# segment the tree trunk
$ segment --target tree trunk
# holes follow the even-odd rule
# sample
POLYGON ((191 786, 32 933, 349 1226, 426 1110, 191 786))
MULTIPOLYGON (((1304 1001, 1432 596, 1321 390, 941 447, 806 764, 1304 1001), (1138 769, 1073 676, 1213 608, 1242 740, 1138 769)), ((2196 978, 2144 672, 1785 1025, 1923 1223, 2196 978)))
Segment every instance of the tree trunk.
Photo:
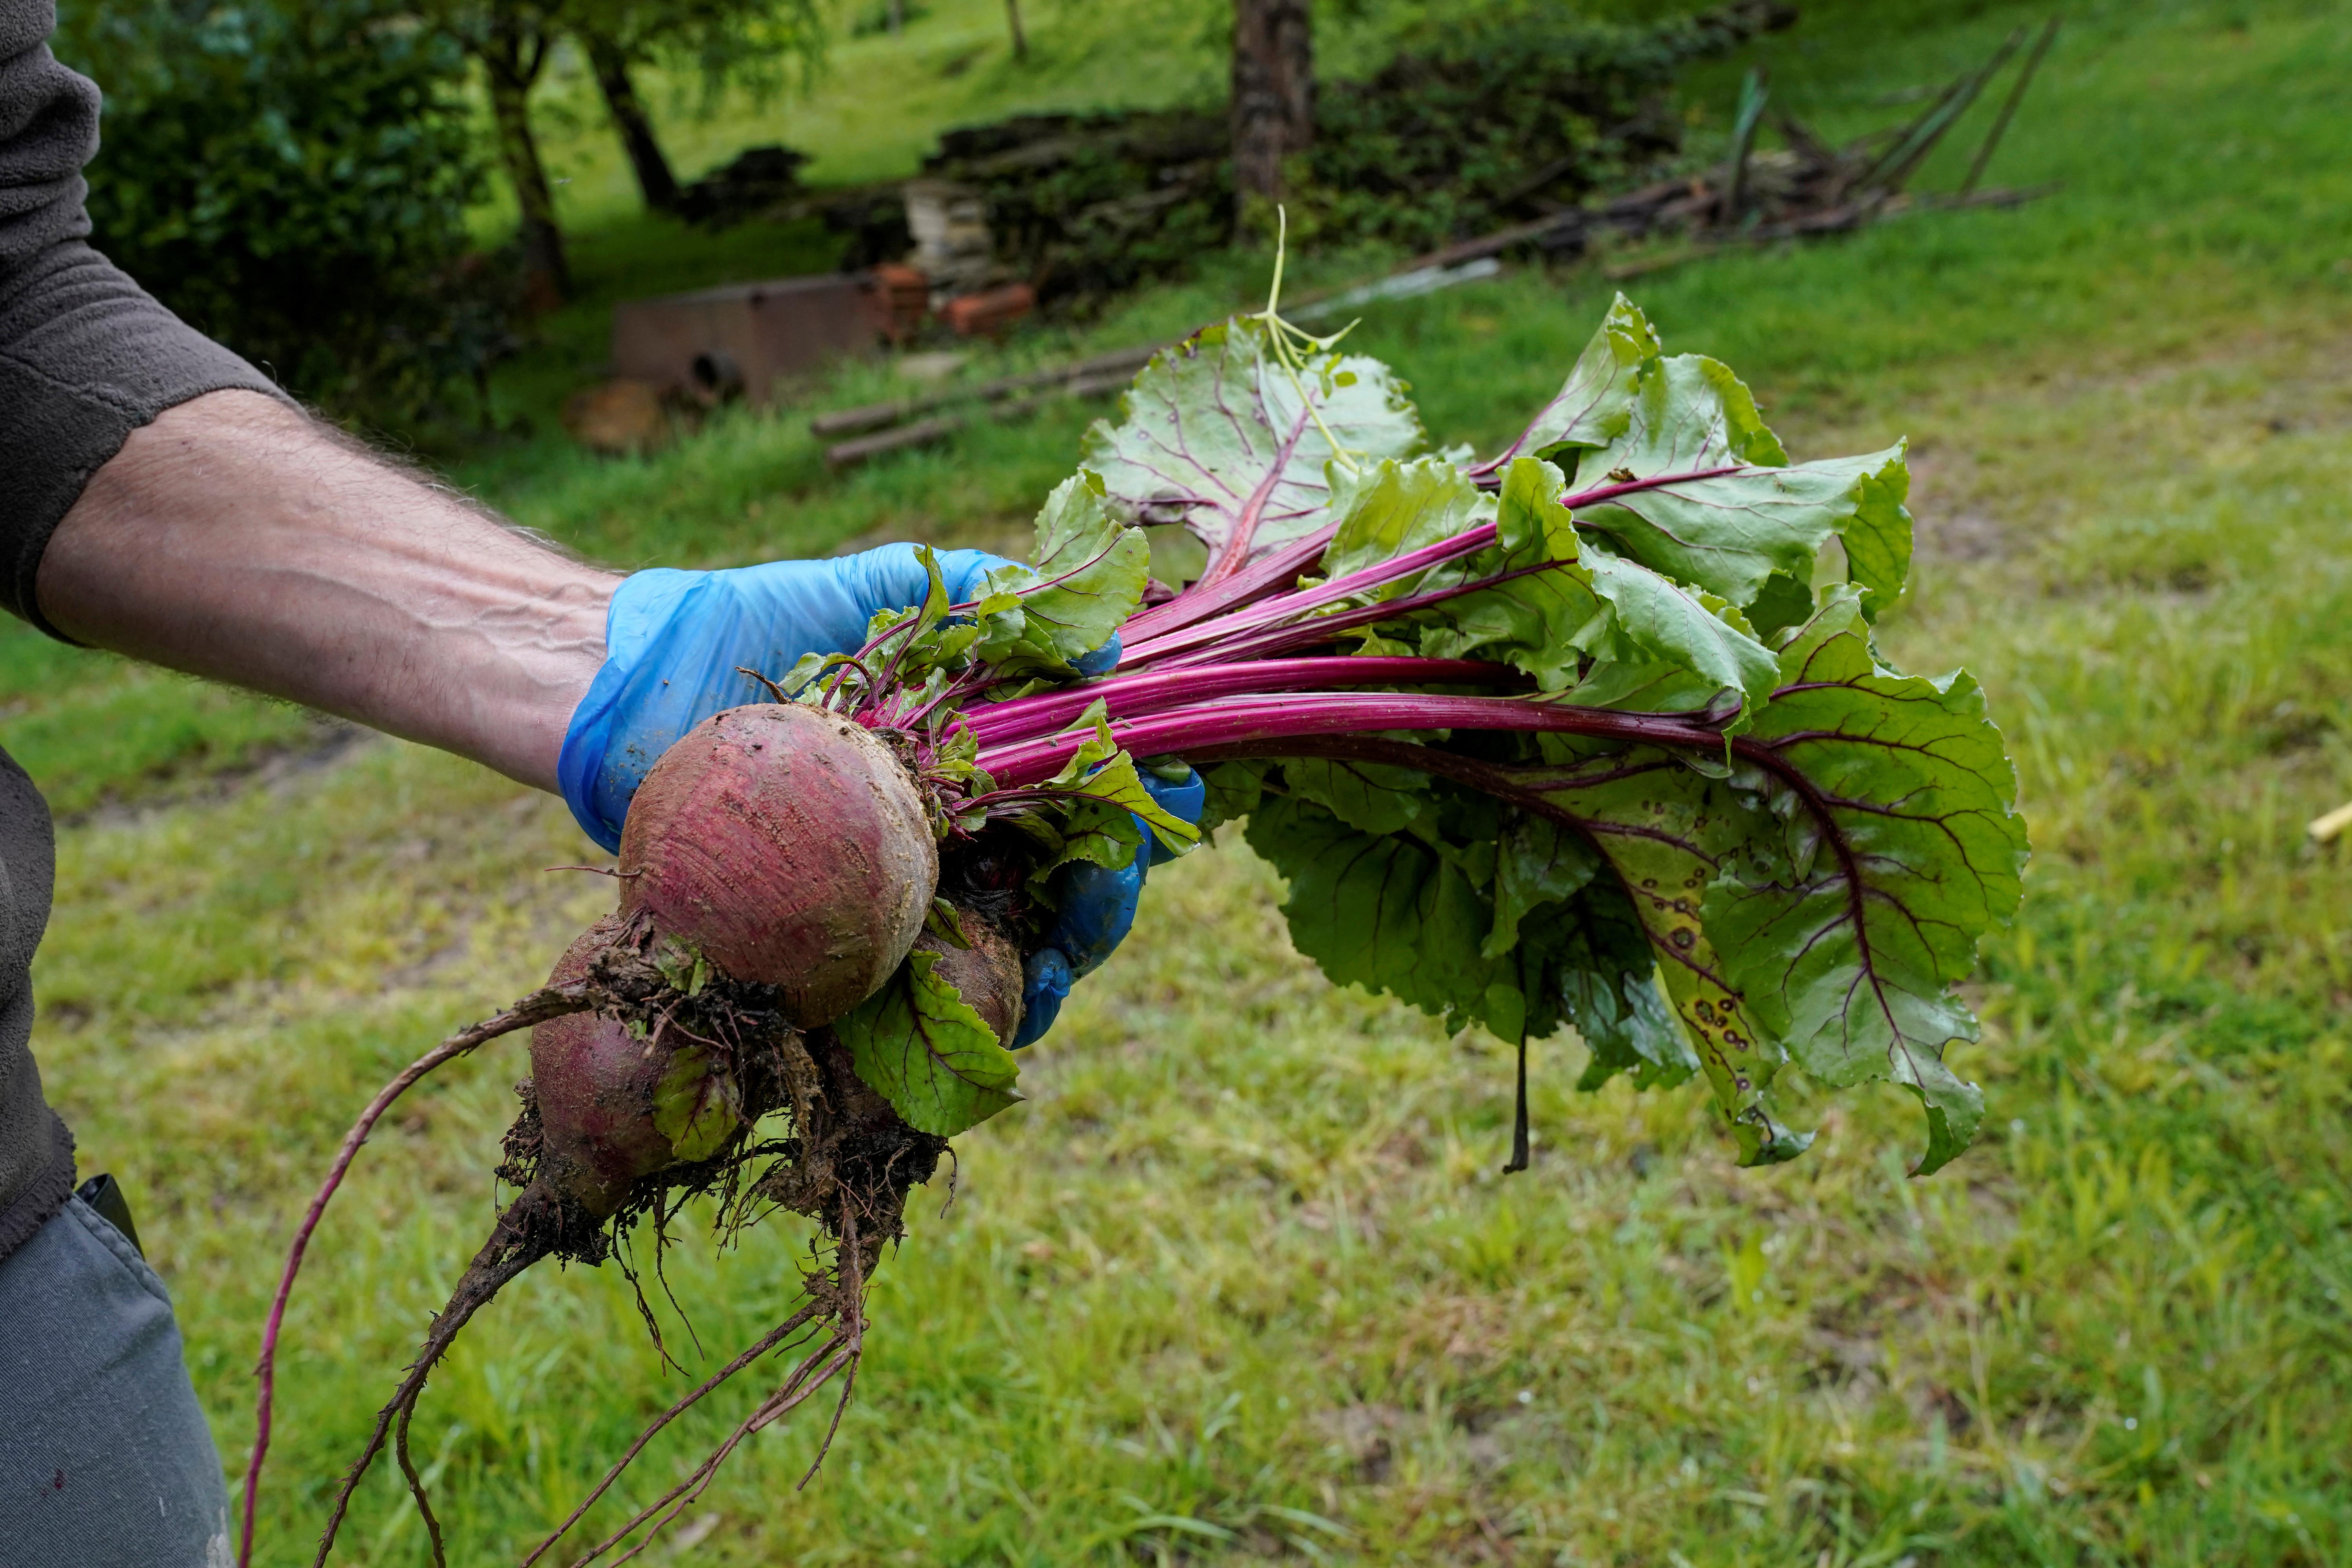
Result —
POLYGON ((888 33, 895 37, 902 35, 904 25, 904 0, 888 0, 887 14, 888 33))
POLYGON ((530 123, 528 97, 547 53, 544 40, 534 40, 527 47, 518 26, 501 17, 481 50, 500 155, 517 195, 527 295, 536 302, 560 301, 570 295, 571 281, 551 192, 530 123))
POLYGON ((1013 54, 1016 60, 1026 62, 1028 52, 1019 0, 1005 0, 1013 54))
POLYGON ((1314 80, 1309 0, 1235 0, 1230 110, 1236 201, 1244 211, 1255 201, 1276 200, 1283 195, 1283 162, 1309 150, 1313 138, 1314 80))
POLYGON ((614 124, 634 172, 646 206, 654 211, 675 212, 678 204, 680 187, 659 144, 647 114, 634 88, 625 53, 610 37, 588 32, 581 37, 614 124))

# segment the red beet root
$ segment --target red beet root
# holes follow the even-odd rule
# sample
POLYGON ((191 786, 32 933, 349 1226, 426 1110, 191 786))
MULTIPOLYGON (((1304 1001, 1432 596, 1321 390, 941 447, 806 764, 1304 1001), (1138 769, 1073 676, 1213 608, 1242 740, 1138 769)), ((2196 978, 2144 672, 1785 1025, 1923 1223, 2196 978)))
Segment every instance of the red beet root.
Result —
POLYGON ((920 929, 939 879, 937 850, 925 811, 907 771, 883 742, 857 724, 803 704, 758 704, 723 711, 688 731, 649 773, 630 806, 620 853, 625 913, 645 910, 659 932, 689 942, 734 979, 778 987, 785 1016, 801 1027, 818 1027, 853 1008, 891 975, 920 929))
MULTIPOLYGON (((576 1013, 549 1020, 533 1029, 530 1048, 533 1098, 540 1125, 539 1181, 557 1188, 593 1218, 604 1219, 617 1211, 635 1183, 673 1163, 672 1143, 654 1125, 651 1098, 678 1039, 660 1041, 640 1037, 620 1021, 591 1013, 576 1013)), ((563 984, 587 977, 595 958, 626 925, 623 916, 603 918, 569 948, 551 974, 551 984, 563 984)))
POLYGON ((646 778, 631 809, 621 847, 622 907, 578 938, 556 965, 532 1031, 530 1077, 500 1174, 520 1185, 435 1322, 337 1497, 318 1556, 326 1561, 357 1482, 389 1440, 425 1515, 436 1563, 442 1542, 407 1447, 408 1421, 429 1374, 470 1318, 516 1276, 549 1255, 593 1265, 610 1256, 622 1231, 687 1193, 757 1197, 814 1218, 835 1241, 837 1257, 802 1314, 835 1321, 831 1344, 774 1398, 797 1403, 838 1373, 853 1378, 862 1342, 864 1279, 899 1227, 907 1191, 928 1178, 946 1145, 913 1129, 857 1078, 845 1048, 824 1027, 884 984, 918 941, 1002 1039, 1020 1022, 1022 973, 1018 951, 977 910, 965 914, 963 948, 922 931, 940 881, 937 845, 911 774, 887 743, 859 725, 805 706, 754 705, 715 715, 677 743, 646 778), (768 1110, 791 1110, 793 1137, 754 1149, 740 1133, 768 1110), (737 1175, 753 1158, 782 1152, 748 1190, 737 1175))
POLYGON ((967 913, 961 923, 971 946, 961 949, 927 931, 915 940, 914 950, 940 955, 932 973, 950 982, 1002 1041, 1011 1040, 1022 1018, 1023 976, 1021 957, 1017 949, 987 921, 967 913))

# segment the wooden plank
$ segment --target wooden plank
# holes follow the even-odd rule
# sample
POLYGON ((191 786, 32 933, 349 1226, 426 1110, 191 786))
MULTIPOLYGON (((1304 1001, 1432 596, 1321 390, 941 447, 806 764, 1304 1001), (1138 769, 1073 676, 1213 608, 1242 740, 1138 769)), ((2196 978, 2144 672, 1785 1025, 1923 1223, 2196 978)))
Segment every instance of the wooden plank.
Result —
POLYGON ((855 467, 884 453, 941 440, 964 427, 969 421, 967 416, 951 415, 925 419, 833 446, 824 454, 828 466, 837 470, 855 467))
POLYGON ((830 447, 825 453, 826 463, 836 471, 857 466, 883 454, 941 442, 976 422, 1006 420, 1031 415, 1057 401, 1097 397, 1121 392, 1130 384, 1131 371, 1113 367, 1077 376, 1028 396, 981 406, 965 413, 941 415, 830 447))

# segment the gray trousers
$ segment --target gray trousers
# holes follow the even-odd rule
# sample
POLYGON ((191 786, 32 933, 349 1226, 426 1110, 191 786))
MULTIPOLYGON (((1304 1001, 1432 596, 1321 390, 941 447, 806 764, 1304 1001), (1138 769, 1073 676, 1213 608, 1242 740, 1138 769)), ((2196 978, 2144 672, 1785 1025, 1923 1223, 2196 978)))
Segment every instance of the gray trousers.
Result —
POLYGON ((234 1559, 222 1466, 185 1369, 180 1339, 163 1284, 121 1233, 77 1196, 0 1267, 0 1559, 13 1568, 229 1568, 234 1559))

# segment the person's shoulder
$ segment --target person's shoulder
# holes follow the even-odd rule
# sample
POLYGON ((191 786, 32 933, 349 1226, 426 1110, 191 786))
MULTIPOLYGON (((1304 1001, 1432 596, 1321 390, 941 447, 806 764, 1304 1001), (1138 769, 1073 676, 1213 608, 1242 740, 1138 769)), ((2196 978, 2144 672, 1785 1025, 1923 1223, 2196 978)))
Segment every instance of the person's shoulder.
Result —
POLYGON ((0 0, 0 186, 40 184, 76 173, 95 151, 100 92, 94 82, 59 62, 46 46, 58 23, 54 0, 0 0))
MULTIPOLYGON (((56 27, 55 0, 0 0, 0 60, 12 63, 20 56, 39 47, 56 27)), ((12 80, 15 71, 0 72, 0 94, 7 94, 18 85, 12 80)))

